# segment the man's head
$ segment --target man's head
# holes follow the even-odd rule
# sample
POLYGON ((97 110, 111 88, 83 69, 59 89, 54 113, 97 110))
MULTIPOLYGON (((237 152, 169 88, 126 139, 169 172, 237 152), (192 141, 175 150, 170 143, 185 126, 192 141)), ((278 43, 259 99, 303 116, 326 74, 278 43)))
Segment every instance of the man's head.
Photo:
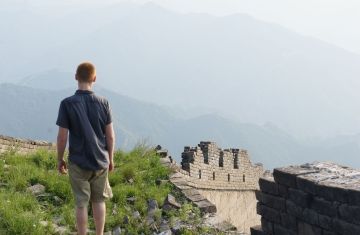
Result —
POLYGON ((95 82, 96 78, 96 71, 95 67, 92 63, 88 62, 84 62, 79 65, 78 65, 75 76, 77 81, 81 83, 91 83, 95 82))

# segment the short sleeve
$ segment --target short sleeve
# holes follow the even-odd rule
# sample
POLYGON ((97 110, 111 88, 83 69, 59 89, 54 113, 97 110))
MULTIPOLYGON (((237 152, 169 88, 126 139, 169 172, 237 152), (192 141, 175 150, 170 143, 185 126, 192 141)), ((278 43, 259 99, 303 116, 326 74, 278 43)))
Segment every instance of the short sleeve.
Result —
POLYGON ((110 106, 108 102, 106 102, 106 110, 107 108, 106 113, 106 125, 110 124, 111 122, 112 124, 112 111, 110 106))
POLYGON ((58 113, 58 117, 56 123, 58 126, 69 129, 69 119, 68 115, 64 101, 63 100, 60 104, 59 112, 58 113))

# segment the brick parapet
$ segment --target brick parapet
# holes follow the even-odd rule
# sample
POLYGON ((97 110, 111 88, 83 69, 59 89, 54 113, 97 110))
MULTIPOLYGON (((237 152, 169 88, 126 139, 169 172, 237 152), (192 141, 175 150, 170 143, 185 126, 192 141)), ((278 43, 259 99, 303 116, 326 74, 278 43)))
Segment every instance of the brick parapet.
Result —
POLYGON ((261 227, 253 227, 251 235, 266 234, 272 234, 276 235, 287 234, 305 234, 309 235, 316 234, 330 235, 351 234, 360 234, 360 171, 358 170, 332 163, 322 162, 274 169, 273 176, 262 177, 259 181, 260 189, 257 193, 258 204, 257 211, 261 218, 261 227))
POLYGON ((20 154, 27 154, 36 151, 40 149, 51 150, 56 150, 56 145, 53 143, 46 142, 44 141, 40 141, 25 139, 16 138, 2 135, 0 135, 0 153, 4 153, 10 151, 14 151, 20 154))
POLYGON ((195 147, 185 147, 182 156, 182 170, 186 171, 188 176, 187 178, 189 185, 196 188, 209 189, 232 190, 254 190, 258 189, 258 179, 264 172, 262 165, 258 164, 253 166, 252 164, 246 150, 238 149, 222 149, 217 146, 215 142, 203 141, 195 147))

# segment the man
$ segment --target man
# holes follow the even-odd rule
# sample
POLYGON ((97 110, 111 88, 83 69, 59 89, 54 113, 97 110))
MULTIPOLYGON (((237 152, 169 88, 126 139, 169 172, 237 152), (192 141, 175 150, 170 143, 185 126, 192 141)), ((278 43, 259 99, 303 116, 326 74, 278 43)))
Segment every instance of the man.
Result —
POLYGON ((108 101, 104 98, 95 95, 92 89, 93 84, 96 80, 96 71, 94 65, 88 62, 84 62, 77 67, 75 78, 78 83, 78 89, 75 94, 61 101, 57 121, 56 123, 59 127, 57 140, 58 162, 58 171, 62 174, 66 174, 68 168, 70 182, 75 199, 76 205, 76 219, 78 234, 81 235, 86 234, 87 228, 88 203, 91 202, 97 235, 102 235, 104 229, 106 209, 104 200, 112 196, 111 189, 108 182, 108 171, 112 171, 114 167, 113 157, 115 137, 112 122, 111 110, 108 101), (69 165, 67 166, 64 160, 64 153, 68 136, 69 132, 69 165))

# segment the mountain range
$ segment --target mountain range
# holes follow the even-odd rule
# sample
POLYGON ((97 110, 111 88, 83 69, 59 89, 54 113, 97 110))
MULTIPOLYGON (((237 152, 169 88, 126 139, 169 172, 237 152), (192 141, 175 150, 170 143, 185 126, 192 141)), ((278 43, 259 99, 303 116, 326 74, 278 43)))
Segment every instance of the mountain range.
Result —
POLYGON ((104 87, 138 99, 169 106, 196 107, 204 107, 240 122, 263 124, 267 122, 273 123, 298 138, 307 139, 311 137, 328 137, 340 134, 353 134, 360 133, 358 89, 360 91, 360 56, 316 39, 300 35, 286 28, 258 20, 246 14, 238 14, 221 17, 217 17, 205 14, 179 14, 150 3, 141 6, 129 3, 122 3, 104 7, 64 8, 56 9, 28 8, 3 11, 1 25, 4 29, 0 45, 2 52, 0 67, 1 80, 9 82, 21 80, 26 77, 55 70, 62 72, 71 73, 80 61, 91 60, 98 66, 99 83, 104 87), (11 26, 5 22, 14 22, 11 26))
POLYGON ((358 90, 360 90, 360 56, 314 38, 303 36, 279 25, 263 22, 245 14, 239 14, 217 17, 206 14, 182 14, 167 10, 151 3, 140 6, 129 2, 94 8, 89 5, 73 8, 69 5, 41 7, 42 0, 37 0, 34 6, 30 1, 23 5, 16 1, 0 1, 0 8, 2 36, 0 40, 0 82, 5 82, 0 88, 0 134, 54 141, 56 133, 55 120, 59 102, 64 97, 74 93, 74 72, 77 64, 85 60, 93 61, 97 68, 97 92, 109 98, 113 105, 119 147, 128 148, 142 140, 167 147, 178 161, 184 145, 194 145, 201 140, 215 140, 222 147, 240 147, 248 149, 254 161, 261 162, 267 167, 317 160, 332 160, 359 168, 359 135, 360 131, 358 90))
MULTIPOLYGON (((335 140, 331 140, 317 143, 305 144, 298 141, 290 135, 272 124, 261 126, 254 124, 236 122, 214 114, 208 114, 189 119, 185 119, 174 116, 164 107, 134 99, 97 86, 95 92, 100 95, 106 96, 110 102, 114 118, 114 125, 117 138, 117 148, 129 149, 138 144, 145 143, 151 145, 159 144, 168 149, 176 161, 181 162, 181 153, 184 146, 195 146, 202 140, 208 140, 217 142, 219 147, 226 148, 234 147, 247 149, 253 162, 263 163, 266 168, 318 160, 331 160, 356 167, 360 167, 360 162, 357 157, 360 151, 359 146, 356 141, 360 136, 341 138, 342 142, 335 140)), ((57 133, 56 119, 60 101, 65 97, 72 95, 76 89, 48 90, 12 84, 0 84, 0 106, 3 110, 0 116, 0 134, 26 138, 55 141, 57 133)))

